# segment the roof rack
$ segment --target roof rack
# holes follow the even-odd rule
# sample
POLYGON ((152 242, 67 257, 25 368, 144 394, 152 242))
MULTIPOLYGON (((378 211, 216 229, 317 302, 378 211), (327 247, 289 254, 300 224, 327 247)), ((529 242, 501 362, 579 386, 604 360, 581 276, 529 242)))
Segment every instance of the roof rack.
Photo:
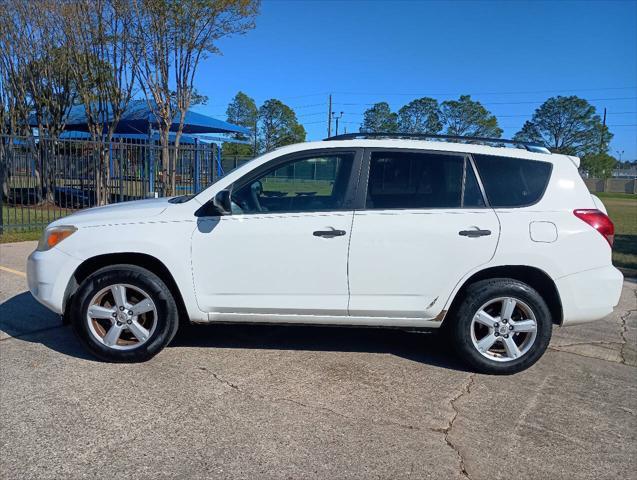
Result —
POLYGON ((458 136, 454 135, 423 134, 416 133, 351 133, 338 135, 330 137, 324 139, 325 141, 379 138, 421 139, 457 141, 470 143, 489 144, 502 144, 518 146, 523 148, 530 152, 550 154, 551 153, 545 146, 535 143, 507 139, 484 137, 458 136))

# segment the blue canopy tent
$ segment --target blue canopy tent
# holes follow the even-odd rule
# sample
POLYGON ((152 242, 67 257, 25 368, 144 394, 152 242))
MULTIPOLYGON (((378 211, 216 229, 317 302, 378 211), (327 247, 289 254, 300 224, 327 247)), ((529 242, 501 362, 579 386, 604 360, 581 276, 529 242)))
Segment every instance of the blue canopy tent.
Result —
MULTIPOLYGON (((127 106, 118 123, 115 133, 120 134, 143 134, 147 135, 153 130, 158 130, 160 120, 152 111, 145 100, 132 100, 127 106)), ((183 129, 184 134, 235 133, 247 135, 251 133, 249 129, 220 120, 189 110, 186 114, 183 129)), ((68 115, 65 130, 72 131, 88 132, 87 118, 84 105, 73 106, 68 115)), ((179 124, 179 115, 175 114, 170 131, 177 131, 179 124)), ((110 107, 103 124, 108 125, 112 119, 110 107)), ((38 127, 34 117, 30 122, 32 127, 38 127)))
MULTIPOLYGON (((251 131, 247 128, 220 120, 189 110, 185 116, 182 132, 181 143, 186 144, 213 143, 217 146, 216 151, 216 161, 217 175, 224 175, 221 159, 221 144, 225 142, 238 143, 249 143, 248 141, 235 139, 228 134, 250 135, 251 131), (213 136, 209 134, 221 134, 213 136)), ((153 112, 145 100, 132 100, 128 105, 121 116, 114 133, 114 139, 137 139, 153 145, 159 141, 158 132, 160 120, 153 112)), ((73 139, 88 138, 88 124, 86 112, 83 105, 76 105, 70 109, 61 139, 73 139)), ((173 141, 175 134, 179 127, 179 114, 176 114, 171 125, 169 141, 173 141)), ((110 107, 104 115, 104 132, 113 118, 110 107)), ((36 117, 32 115, 29 122, 31 127, 38 128, 36 117)), ((152 169, 150 182, 154 182, 154 158, 151 163, 152 169)))

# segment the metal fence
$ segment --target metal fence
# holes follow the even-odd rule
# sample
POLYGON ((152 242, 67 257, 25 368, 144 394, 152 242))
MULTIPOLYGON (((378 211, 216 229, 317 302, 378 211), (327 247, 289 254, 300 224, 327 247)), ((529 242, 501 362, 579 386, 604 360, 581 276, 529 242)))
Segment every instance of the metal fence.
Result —
MULTIPOLYGON (((2 212, 0 219, 0 233, 40 229, 49 223, 76 210, 104 204, 161 196, 163 183, 160 178, 161 146, 136 139, 117 139, 107 143, 73 139, 55 140, 0 136, 0 205, 2 212)), ((247 161, 249 157, 236 157, 222 158, 218 145, 195 142, 180 145, 178 149, 170 146, 169 154, 175 173, 175 195, 198 193, 226 173, 247 161)))

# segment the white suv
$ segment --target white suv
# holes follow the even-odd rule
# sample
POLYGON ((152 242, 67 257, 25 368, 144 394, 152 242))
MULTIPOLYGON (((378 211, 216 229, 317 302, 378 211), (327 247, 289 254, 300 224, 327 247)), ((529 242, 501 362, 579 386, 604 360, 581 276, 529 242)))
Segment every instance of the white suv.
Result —
POLYGON ((553 326, 591 321, 608 315, 619 300, 623 276, 610 262, 614 229, 601 202, 589 193, 577 170, 580 160, 533 147, 514 148, 462 142, 434 141, 349 135, 323 141, 288 146, 266 154, 237 169, 195 196, 135 201, 81 211, 50 224, 28 262, 28 288, 39 301, 71 322, 83 343, 96 356, 107 361, 145 361, 159 352, 176 334, 180 317, 196 323, 233 322, 375 326, 426 329, 446 328, 459 355, 479 372, 512 373, 528 367, 538 360, 548 346, 553 326))

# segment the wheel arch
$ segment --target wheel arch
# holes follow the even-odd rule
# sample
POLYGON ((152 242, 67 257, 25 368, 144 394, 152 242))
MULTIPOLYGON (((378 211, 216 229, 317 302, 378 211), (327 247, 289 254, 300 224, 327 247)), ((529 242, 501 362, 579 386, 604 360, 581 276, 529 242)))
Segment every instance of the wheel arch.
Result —
POLYGON ((64 323, 69 323, 70 305, 74 295, 83 281, 89 276, 101 268, 118 264, 134 265, 147 269, 162 279, 170 291, 174 298, 177 305, 180 318, 187 319, 189 318, 181 292, 172 274, 162 261, 151 255, 137 252, 125 252, 121 253, 113 253, 97 255, 87 259, 80 264, 74 272, 66 288, 63 299, 64 311, 63 317, 64 323))
POLYGON ((447 313, 446 318, 452 318, 463 298, 467 288, 475 282, 488 279, 500 278, 517 280, 525 283, 532 287, 540 294, 547 304, 551 313, 552 322, 557 325, 562 325, 563 321, 563 311, 558 289, 552 278, 545 272, 538 268, 525 265, 503 265, 501 266, 494 266, 478 271, 465 280, 454 296, 447 313))

